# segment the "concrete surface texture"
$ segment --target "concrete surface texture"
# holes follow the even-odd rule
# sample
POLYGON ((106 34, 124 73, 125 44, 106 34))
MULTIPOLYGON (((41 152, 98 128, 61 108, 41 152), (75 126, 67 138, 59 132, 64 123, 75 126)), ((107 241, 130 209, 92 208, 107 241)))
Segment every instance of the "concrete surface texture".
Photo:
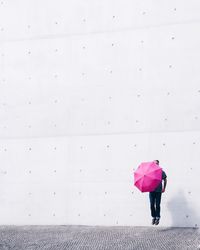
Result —
POLYGON ((166 1, 132 0, 28 0, 0 0, 0 224, 6 225, 92 225, 113 226, 117 225, 148 226, 150 217, 148 194, 141 194, 133 185, 133 171, 143 161, 159 160, 168 177, 168 186, 162 198, 161 208, 162 226, 198 227, 200 223, 200 199, 198 199, 200 188, 199 178, 200 174, 200 72, 199 68, 200 54, 200 0, 170 0, 166 1))
POLYGON ((4 226, 0 226, 0 250, 69 250, 196 250, 200 249, 200 231, 196 228, 168 228, 156 226, 154 227, 112 227, 78 226, 4 226))

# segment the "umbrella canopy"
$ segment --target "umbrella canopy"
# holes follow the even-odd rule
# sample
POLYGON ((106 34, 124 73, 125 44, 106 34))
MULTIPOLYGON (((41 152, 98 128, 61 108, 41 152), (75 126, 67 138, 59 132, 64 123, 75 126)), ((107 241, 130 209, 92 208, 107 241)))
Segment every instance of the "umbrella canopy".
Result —
POLYGON ((162 168, 154 162, 142 162, 134 173, 134 185, 142 192, 150 192, 154 191, 157 186, 159 185, 162 180, 162 168))

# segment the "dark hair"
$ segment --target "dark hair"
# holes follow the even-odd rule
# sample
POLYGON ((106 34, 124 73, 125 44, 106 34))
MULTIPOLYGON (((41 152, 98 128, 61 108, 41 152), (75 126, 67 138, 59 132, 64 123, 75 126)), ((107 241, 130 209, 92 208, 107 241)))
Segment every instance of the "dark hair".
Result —
POLYGON ((158 163, 156 164, 159 164, 159 160, 154 160, 158 163))

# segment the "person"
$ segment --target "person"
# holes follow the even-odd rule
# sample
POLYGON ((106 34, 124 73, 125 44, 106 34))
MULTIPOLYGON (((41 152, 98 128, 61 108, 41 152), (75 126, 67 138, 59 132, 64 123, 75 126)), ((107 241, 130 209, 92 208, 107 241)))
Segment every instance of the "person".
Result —
MULTIPOLYGON (((150 204, 151 213, 152 219, 152 225, 158 225, 160 220, 160 206, 162 193, 164 193, 166 188, 167 182, 167 177, 166 173, 162 170, 162 179, 160 183, 153 192, 149 192, 150 204), (163 180, 164 182, 164 187, 163 184, 163 180)), ((159 165, 159 160, 155 160, 154 162, 158 165, 159 165)))

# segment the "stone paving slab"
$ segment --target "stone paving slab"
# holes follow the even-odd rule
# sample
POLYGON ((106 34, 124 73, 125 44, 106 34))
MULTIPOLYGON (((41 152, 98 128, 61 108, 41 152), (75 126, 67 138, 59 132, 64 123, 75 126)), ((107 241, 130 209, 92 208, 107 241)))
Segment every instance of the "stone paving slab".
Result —
POLYGON ((190 250, 200 249, 200 232, 198 228, 169 228, 156 226, 144 227, 139 227, 117 226, 113 227, 93 226, 78 226, 62 225, 60 226, 0 226, 0 250, 6 250, 10 249, 17 250, 63 250, 67 249, 72 250, 78 249, 83 250, 106 250, 110 249, 117 250, 135 249, 140 250, 146 249, 151 250, 160 250, 164 249, 169 250, 190 250))

